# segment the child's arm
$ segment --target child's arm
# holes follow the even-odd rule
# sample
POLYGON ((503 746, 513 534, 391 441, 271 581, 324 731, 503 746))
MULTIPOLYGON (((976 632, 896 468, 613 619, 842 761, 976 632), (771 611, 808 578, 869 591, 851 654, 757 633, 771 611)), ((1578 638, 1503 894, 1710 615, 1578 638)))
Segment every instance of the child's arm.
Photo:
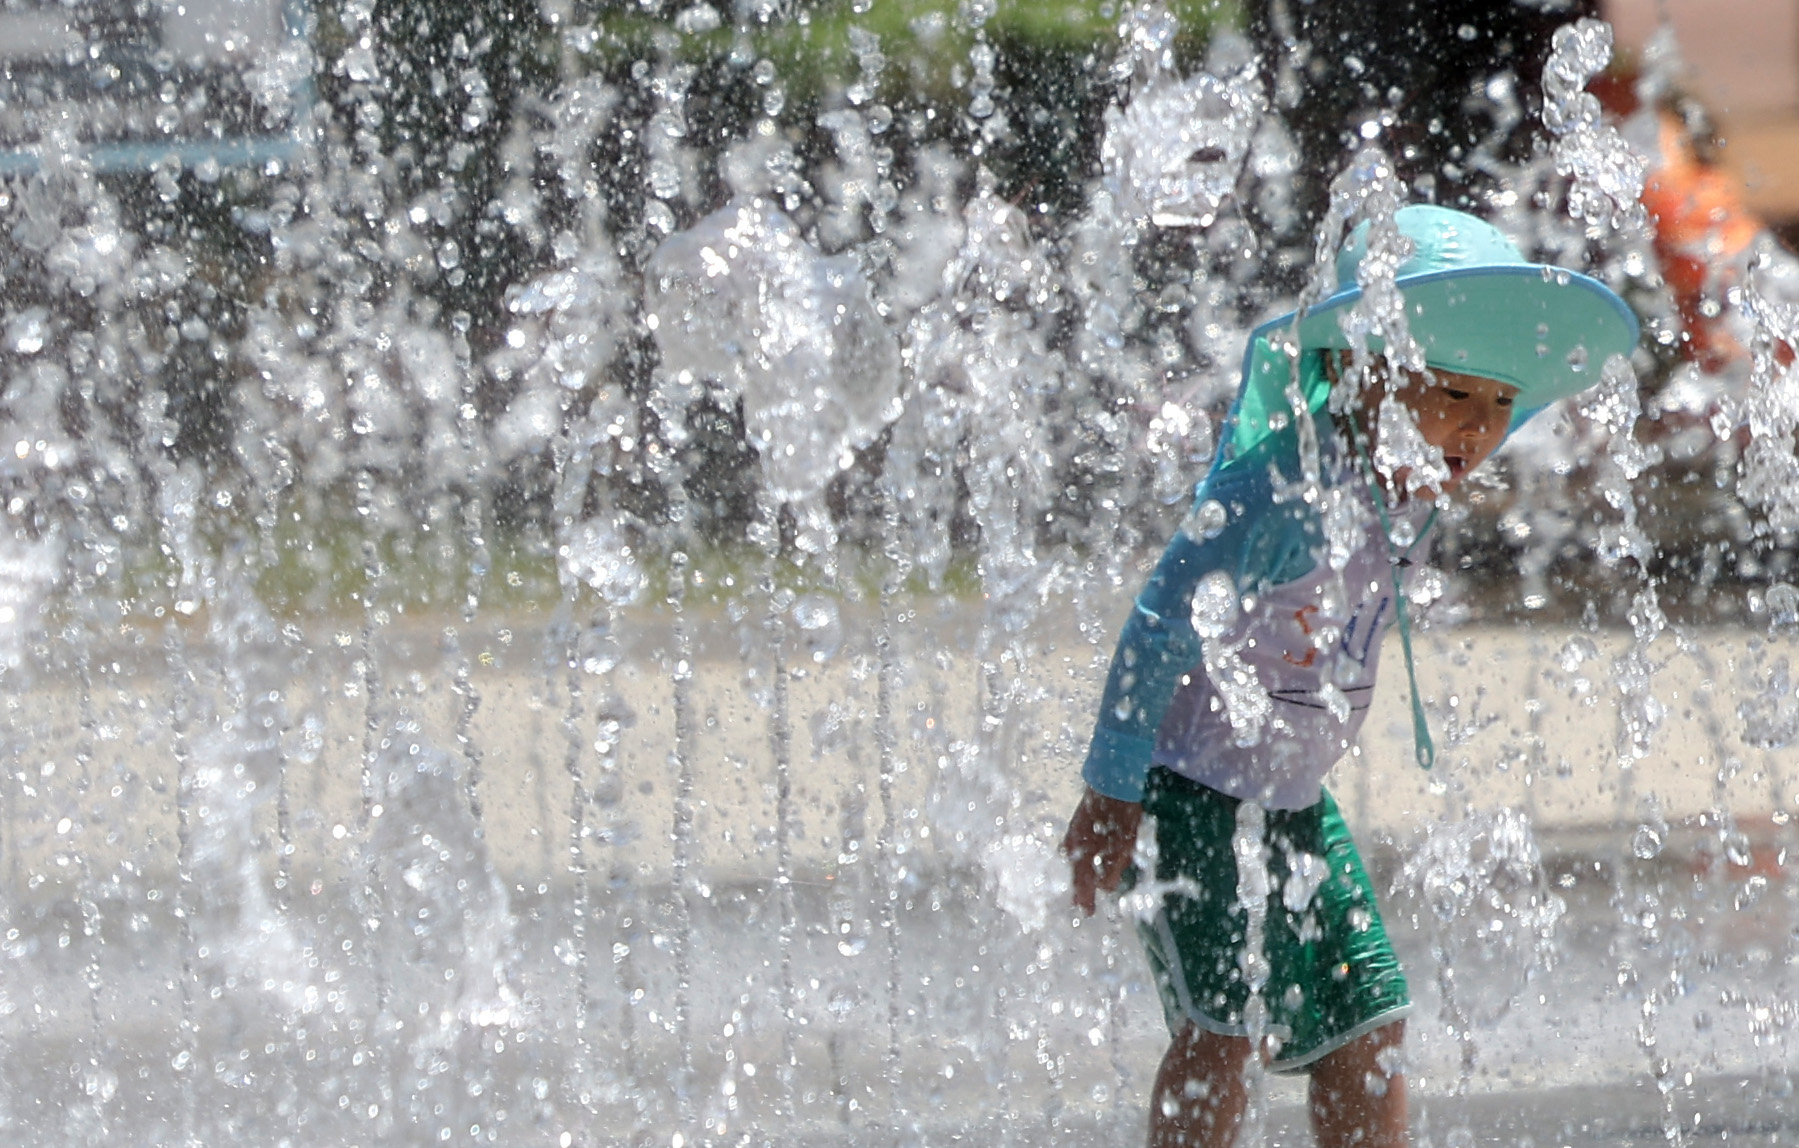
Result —
POLYGON ((1300 576, 1311 566, 1315 526, 1303 505, 1275 503, 1269 467, 1255 464, 1212 476, 1200 490, 1197 501, 1215 500, 1226 509, 1224 528, 1209 537, 1197 540, 1183 531, 1168 546, 1126 624, 1112 662, 1083 773, 1088 788, 1061 845, 1072 865, 1074 902, 1091 915, 1098 891, 1116 889, 1133 853, 1142 814, 1141 800, 1159 729, 1182 679, 1201 664, 1201 642, 1191 623, 1192 596, 1201 578, 1220 570, 1230 573, 1239 592, 1300 576))
POLYGON ((1113 658, 1083 773, 1088 786, 1060 847, 1071 863, 1074 904, 1089 916, 1095 911, 1098 891, 1115 892, 1133 855, 1142 816, 1141 800, 1159 726, 1181 678, 1201 662, 1200 641, 1189 620, 1192 590, 1217 556, 1211 542, 1197 543, 1182 533, 1171 543, 1128 619, 1113 658))
POLYGON ((1083 772, 1088 787, 1105 796, 1131 802, 1140 802, 1159 727, 1181 678, 1201 662, 1201 646, 1189 618, 1192 589, 1199 575, 1187 576, 1207 549, 1181 534, 1172 542, 1125 623, 1109 670, 1083 772))
POLYGON ((1249 465, 1214 475, 1200 490, 1199 501, 1215 501, 1226 510, 1224 525, 1208 537, 1196 539, 1183 530, 1169 544, 1124 627, 1108 675, 1083 773, 1087 786, 1104 796, 1131 802, 1140 801, 1159 730, 1177 689, 1202 661, 1201 641, 1191 622, 1194 589, 1205 576, 1221 571, 1229 575, 1239 594, 1301 576, 1312 567, 1317 528, 1311 510, 1298 501, 1276 503, 1268 466, 1249 465))

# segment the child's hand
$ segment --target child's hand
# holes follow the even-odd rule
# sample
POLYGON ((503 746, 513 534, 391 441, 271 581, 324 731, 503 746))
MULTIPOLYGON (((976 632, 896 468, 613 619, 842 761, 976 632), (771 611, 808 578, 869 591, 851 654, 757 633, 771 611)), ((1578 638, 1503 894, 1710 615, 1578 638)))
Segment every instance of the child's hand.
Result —
POLYGON ((1089 916, 1095 913, 1097 890, 1111 892, 1118 888, 1123 874, 1133 855, 1142 813, 1142 804, 1104 796, 1089 787, 1073 816, 1061 846, 1072 866, 1073 902, 1089 916))

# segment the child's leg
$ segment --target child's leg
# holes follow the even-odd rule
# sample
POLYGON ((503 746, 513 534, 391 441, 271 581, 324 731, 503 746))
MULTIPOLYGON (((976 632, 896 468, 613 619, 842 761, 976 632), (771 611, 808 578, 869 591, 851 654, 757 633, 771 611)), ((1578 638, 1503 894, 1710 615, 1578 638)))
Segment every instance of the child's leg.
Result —
POLYGON ((1243 1072, 1251 1046, 1247 1038, 1216 1035, 1188 1022, 1171 1044, 1162 1061, 1151 1097, 1148 1148, 1229 1148, 1234 1143, 1247 1101, 1243 1072))
POLYGON ((1318 1148, 1403 1148, 1407 1141, 1407 1107, 1404 1075, 1398 1068, 1398 1050, 1403 1038, 1403 1022, 1397 1021, 1369 1033, 1319 1060, 1311 1070, 1310 1109, 1318 1148))

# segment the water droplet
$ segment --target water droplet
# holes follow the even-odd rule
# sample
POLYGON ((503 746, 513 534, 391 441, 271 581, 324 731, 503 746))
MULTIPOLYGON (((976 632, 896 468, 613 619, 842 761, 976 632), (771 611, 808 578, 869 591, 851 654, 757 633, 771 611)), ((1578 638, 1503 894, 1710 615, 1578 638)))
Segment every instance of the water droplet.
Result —
POLYGON ((1222 571, 1215 571, 1203 577, 1195 589, 1192 601, 1192 626, 1202 638, 1215 638, 1223 635, 1237 620, 1241 612, 1241 604, 1234 582, 1228 574, 1222 571))
POLYGON ((7 322, 6 329, 7 342, 17 352, 24 355, 34 355, 43 350, 49 334, 49 317, 47 309, 39 307, 29 309, 11 317, 7 322))
POLYGON ((1206 499, 1195 506, 1183 525, 1184 532, 1195 541, 1204 541, 1216 537, 1227 525, 1227 514, 1223 505, 1215 499, 1206 499))

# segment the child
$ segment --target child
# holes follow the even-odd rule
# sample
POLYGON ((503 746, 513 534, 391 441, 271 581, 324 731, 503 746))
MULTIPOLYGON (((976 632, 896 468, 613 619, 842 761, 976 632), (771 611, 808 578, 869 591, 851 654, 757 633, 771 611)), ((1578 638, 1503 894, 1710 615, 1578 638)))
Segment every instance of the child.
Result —
MULTIPOLYGON (((1126 873, 1144 812, 1155 820, 1160 911, 1140 927, 1173 1036, 1152 1091, 1149 1144, 1229 1146, 1244 1112, 1251 968, 1265 969, 1266 1049, 1272 1071, 1309 1071, 1312 1118, 1320 1147, 1402 1145, 1407 1106, 1399 1050, 1409 995, 1354 845, 1321 779, 1354 742, 1373 692, 1382 632, 1397 618, 1411 670, 1402 569, 1427 552, 1436 503, 1539 407, 1592 386, 1608 356, 1632 349, 1638 328, 1626 305, 1596 280, 1527 263, 1497 228, 1459 211, 1412 205, 1396 213, 1397 229, 1413 247, 1396 272, 1410 333, 1429 370, 1400 369, 1372 336, 1364 353, 1342 330, 1368 240, 1364 225, 1337 258, 1339 291, 1303 315, 1279 318, 1251 334, 1242 388, 1211 471, 1196 493, 1195 511, 1168 547, 1123 630, 1083 773, 1088 787, 1062 844, 1073 865, 1074 902, 1091 915, 1098 889, 1116 890, 1126 873), (1239 831, 1260 835, 1269 880, 1260 955, 1245 952, 1249 931, 1232 843, 1239 831), (1296 418, 1287 396, 1302 397, 1307 411, 1296 418)), ((1431 748, 1413 683, 1413 712, 1420 762, 1428 767, 1431 748)))

